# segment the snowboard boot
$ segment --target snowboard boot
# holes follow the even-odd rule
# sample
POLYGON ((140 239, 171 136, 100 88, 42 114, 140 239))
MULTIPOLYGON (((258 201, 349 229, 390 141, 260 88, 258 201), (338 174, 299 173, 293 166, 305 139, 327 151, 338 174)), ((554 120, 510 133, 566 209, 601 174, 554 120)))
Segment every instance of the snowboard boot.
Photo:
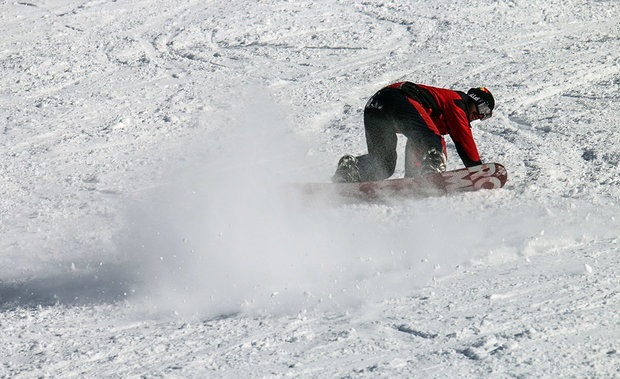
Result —
POLYGON ((336 171, 332 178, 332 181, 338 183, 343 183, 360 182, 361 180, 358 163, 358 159, 351 155, 346 155, 340 158, 336 171))
POLYGON ((423 175, 437 173, 441 173, 446 171, 446 158, 444 154, 435 148, 430 148, 422 157, 420 169, 420 175, 423 175))

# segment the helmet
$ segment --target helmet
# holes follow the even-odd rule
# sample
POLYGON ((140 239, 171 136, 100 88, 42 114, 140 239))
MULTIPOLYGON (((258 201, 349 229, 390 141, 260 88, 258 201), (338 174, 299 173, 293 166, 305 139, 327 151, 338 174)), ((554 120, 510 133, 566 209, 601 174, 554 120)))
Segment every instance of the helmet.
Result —
POLYGON ((480 87, 476 88, 472 88, 466 93, 474 102, 476 106, 478 113, 482 116, 481 120, 483 120, 492 117, 492 111, 495 105, 495 101, 492 95, 488 89, 484 87, 480 87))

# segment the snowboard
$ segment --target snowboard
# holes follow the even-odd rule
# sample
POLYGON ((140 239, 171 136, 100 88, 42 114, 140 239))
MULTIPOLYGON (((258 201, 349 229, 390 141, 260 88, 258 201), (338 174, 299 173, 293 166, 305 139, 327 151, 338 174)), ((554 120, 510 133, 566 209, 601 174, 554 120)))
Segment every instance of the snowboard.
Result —
POLYGON ((367 199, 398 197, 424 197, 439 196, 462 192, 475 191, 483 189, 494 189, 503 187, 507 180, 507 172, 504 166, 498 163, 487 163, 482 165, 412 178, 391 179, 379 181, 348 183, 300 183, 300 189, 305 195, 320 196, 338 196, 346 198, 367 199))

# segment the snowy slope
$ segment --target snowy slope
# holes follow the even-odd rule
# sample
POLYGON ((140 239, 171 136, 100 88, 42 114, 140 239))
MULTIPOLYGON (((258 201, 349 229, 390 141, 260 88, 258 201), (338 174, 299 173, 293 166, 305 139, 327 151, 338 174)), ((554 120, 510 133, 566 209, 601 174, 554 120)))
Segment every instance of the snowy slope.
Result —
MULTIPOLYGON (((303 377, 308 378, 620 378, 618 298, 620 182, 620 104, 620 4, 615 0, 491 1, 487 0, 385 1, 321 0, 310 2, 277 1, 181 1, 36 0, 0 2, 0 108, 3 122, 0 149, 0 377, 211 378, 303 377), (308 203, 283 189, 293 181, 328 180, 340 155, 365 151, 361 114, 367 98, 385 84, 402 79, 463 90, 482 85, 492 89, 498 104, 493 118, 473 127, 483 160, 500 162, 508 168, 509 181, 505 189, 421 200, 354 204, 308 203)), ((449 169, 461 166, 449 141, 449 169)))

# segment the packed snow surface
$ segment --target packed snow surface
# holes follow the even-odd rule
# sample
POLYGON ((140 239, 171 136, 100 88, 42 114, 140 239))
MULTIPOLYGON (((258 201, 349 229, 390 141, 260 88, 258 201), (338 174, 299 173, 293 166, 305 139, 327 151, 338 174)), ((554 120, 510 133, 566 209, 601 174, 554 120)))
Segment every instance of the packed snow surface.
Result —
MULTIPOLYGON (((402 0, 390 1, 324 0, 310 1, 33 0, 0 2, 0 337, 0 377, 16 378, 619 378, 620 101, 620 3, 616 0, 402 0), (328 181, 341 154, 366 152, 361 113, 368 98, 383 86, 401 79, 460 90, 486 85, 497 99, 494 117, 472 127, 483 161, 503 163, 510 177, 503 189, 424 199, 389 199, 371 202, 310 201, 291 190, 291 182, 328 181)), ((448 169, 462 167, 453 145, 448 139, 448 169)), ((401 158, 395 177, 404 174, 401 158)))

